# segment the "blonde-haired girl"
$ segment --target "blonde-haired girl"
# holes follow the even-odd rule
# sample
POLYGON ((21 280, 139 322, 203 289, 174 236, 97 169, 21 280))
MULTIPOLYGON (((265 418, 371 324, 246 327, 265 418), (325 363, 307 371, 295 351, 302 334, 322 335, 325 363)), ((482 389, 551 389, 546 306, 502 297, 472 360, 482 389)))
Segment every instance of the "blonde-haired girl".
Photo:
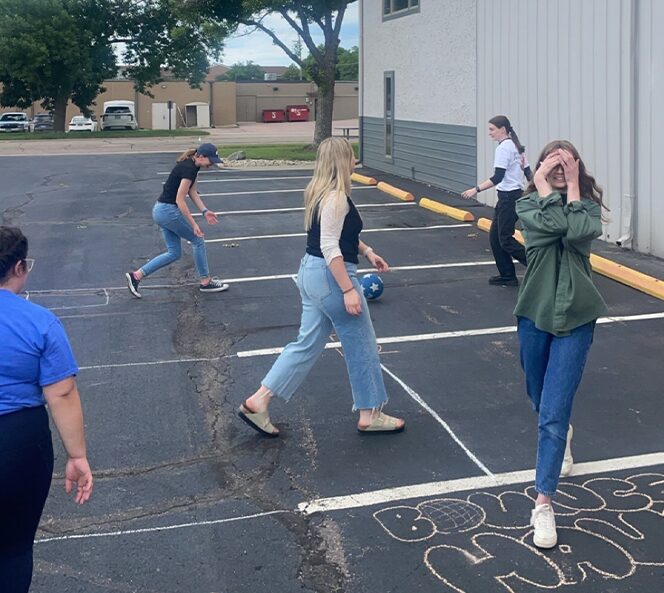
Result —
POLYGON ((287 401, 301 384, 323 351, 330 334, 335 331, 342 344, 354 401, 353 410, 359 410, 358 432, 363 433, 400 432, 404 427, 404 420, 385 415, 381 410, 387 400, 373 327, 361 286, 357 278, 358 255, 362 254, 380 272, 388 271, 388 264, 359 238, 363 222, 351 198, 351 175, 356 161, 351 145, 346 139, 331 137, 320 143, 312 179, 305 191, 305 227, 307 231, 307 247, 297 277, 303 307, 299 334, 296 341, 288 344, 261 383, 259 389, 240 406, 239 415, 249 425, 262 434, 273 437, 280 433, 271 423, 268 410, 271 399, 275 395, 287 401))

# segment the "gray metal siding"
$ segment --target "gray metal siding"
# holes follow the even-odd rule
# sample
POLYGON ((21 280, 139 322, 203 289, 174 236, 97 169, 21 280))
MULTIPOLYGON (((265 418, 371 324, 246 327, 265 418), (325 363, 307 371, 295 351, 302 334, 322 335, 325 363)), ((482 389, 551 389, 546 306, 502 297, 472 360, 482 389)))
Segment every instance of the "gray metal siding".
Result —
POLYGON ((394 151, 392 160, 385 157, 384 121, 380 118, 364 117, 361 120, 363 163, 368 167, 440 187, 449 191, 460 192, 475 185, 476 159, 476 127, 395 120, 394 131, 394 151))

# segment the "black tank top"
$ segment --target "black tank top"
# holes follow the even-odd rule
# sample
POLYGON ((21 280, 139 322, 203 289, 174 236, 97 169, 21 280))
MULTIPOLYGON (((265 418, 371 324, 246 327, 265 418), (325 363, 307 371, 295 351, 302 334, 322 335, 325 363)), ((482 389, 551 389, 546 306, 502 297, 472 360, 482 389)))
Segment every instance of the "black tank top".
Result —
MULTIPOLYGON (((360 214, 350 198, 347 196, 347 202, 349 207, 349 211, 345 217, 340 237, 339 244, 343 259, 346 262, 357 264, 359 262, 358 258, 359 246, 359 236, 363 227, 363 223, 360 214)), ((320 245, 320 220, 317 209, 314 213, 312 225, 307 234, 307 245, 306 252, 311 255, 324 258, 320 245)))

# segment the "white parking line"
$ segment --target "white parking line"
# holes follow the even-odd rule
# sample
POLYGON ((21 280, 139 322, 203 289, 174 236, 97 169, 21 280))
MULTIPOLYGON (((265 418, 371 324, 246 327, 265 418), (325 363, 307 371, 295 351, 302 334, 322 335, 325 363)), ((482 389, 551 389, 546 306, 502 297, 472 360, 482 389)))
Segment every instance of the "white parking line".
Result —
MULTIPOLYGON (((277 213, 291 212, 304 211, 305 207, 294 207, 290 208, 281 208, 245 210, 217 211, 214 213, 219 216, 245 214, 254 214, 277 213)), ((373 208, 395 207, 414 206, 418 205, 414 202, 403 202, 399 203, 389 202, 391 203, 369 204, 355 204, 356 208, 360 209, 373 208)), ((201 217, 202 213, 193 213, 193 217, 201 217)))
MULTIPOLYGON (((516 332, 516 325, 499 327, 443 332, 424 334, 377 338, 377 344, 409 343, 468 337, 503 334, 516 332)), ((248 358, 260 356, 276 355, 282 352, 285 347, 278 347, 243 351, 219 357, 207 358, 175 359, 140 362, 94 365, 82 366, 79 370, 93 370, 100 369, 145 366, 167 364, 175 364, 193 362, 210 362, 219 360, 223 358, 248 358)), ((613 323, 664 319, 664 312, 600 318, 597 324, 615 324, 613 323)), ((324 348, 333 349, 342 347, 340 342, 328 342, 324 348)), ((292 279, 292 274, 286 277, 292 279)))
POLYGON ((448 423, 443 420, 436 411, 431 408, 422 398, 422 397, 391 371, 383 364, 381 365, 382 370, 402 387, 407 394, 430 415, 431 415, 438 424, 440 424, 449 435, 464 452, 469 459, 484 473, 488 476, 493 477, 492 473, 470 450, 460 439, 451 428, 448 423))
MULTIPOLYGON (((397 266, 391 266, 389 271, 393 272, 415 270, 422 270, 480 266, 493 265, 495 261, 461 262, 397 266)), ((127 291, 127 285, 107 287, 91 288, 53 289, 29 290, 30 294, 62 294, 99 291, 127 291)), ((254 282, 289 279, 295 274, 288 273, 286 274, 231 278, 224 278, 224 281, 230 283, 239 283, 254 282)), ((168 289, 176 289, 189 286, 198 286, 198 281, 184 284, 141 284, 141 290, 168 289)), ((358 273, 364 273, 376 271, 372 268, 358 269, 358 273)))
POLYGON ((221 177, 213 179, 197 180, 197 183, 216 183, 241 182, 270 181, 293 180, 299 180, 310 179, 313 177, 310 175, 308 176, 275 177, 246 178, 227 178, 221 177))
MULTIPOLYGON (((189 528, 204 527, 267 517, 274 515, 300 513, 307 515, 318 513, 341 511, 353 508, 362 508, 419 498, 426 498, 461 492, 468 492, 488 488, 528 483, 534 481, 535 469, 528 469, 497 474, 409 485, 333 497, 323 498, 300 502, 294 510, 282 509, 234 517, 175 524, 154 527, 104 532, 78 533, 36 539, 34 543, 39 545, 57 541, 69 541, 108 537, 124 537, 142 534, 170 531, 189 528)), ((573 477, 607 473, 616 471, 640 469, 664 464, 664 452, 647 454, 579 463, 575 463, 573 477)))
POLYGON ((79 534, 75 534, 45 538, 35 540, 35 544, 41 544, 56 541, 97 538, 104 537, 123 536, 139 534, 174 530, 186 528, 205 526, 216 525, 269 516, 282 513, 287 513, 292 511, 280 510, 259 513, 222 519, 192 522, 156 527, 108 532, 79 534))
MULTIPOLYGON (((300 193, 305 191, 305 188, 297 188, 293 189, 264 190, 254 191, 227 192, 199 194, 203 197, 235 196, 238 195, 256 195, 267 194, 290 193, 300 193)), ((371 189, 375 188, 371 186, 359 186, 352 189, 355 191, 371 189)))
MULTIPOLYGON (((466 337, 503 334, 516 332, 517 326, 496 327, 466 330, 460 330, 444 332, 376 338, 379 345, 386 344, 407 343, 466 337)), ((608 324, 620 322, 626 322, 659 319, 664 319, 664 312, 656 313, 626 316, 606 317, 598 319, 597 324, 608 324)), ((239 358, 246 358, 279 354, 285 347, 279 347, 242 351, 235 354, 239 358)), ((330 342, 325 345, 325 349, 332 349, 341 347, 341 342, 330 342)))
MULTIPOLYGON (((341 496, 317 499, 299 504, 298 510, 306 514, 344 510, 352 508, 358 508, 417 498, 437 496, 458 492, 471 491, 479 489, 533 482, 535 477, 535 470, 529 469, 498 474, 427 483, 384 489, 341 496)), ((575 463, 572 477, 647 467, 664 464, 664 452, 618 458, 608 459, 582 463, 575 463)))
MULTIPOLYGON (((205 240, 205 243, 211 243, 232 242, 250 240, 275 239, 283 238, 306 237, 308 233, 288 233, 286 234, 263 235, 223 238, 205 240)), ((460 224, 442 225, 436 225, 421 227, 377 228, 379 229, 364 229, 362 233, 392 232, 405 231, 423 231, 439 229, 449 229, 465 227, 469 227, 472 225, 465 223, 460 224)))

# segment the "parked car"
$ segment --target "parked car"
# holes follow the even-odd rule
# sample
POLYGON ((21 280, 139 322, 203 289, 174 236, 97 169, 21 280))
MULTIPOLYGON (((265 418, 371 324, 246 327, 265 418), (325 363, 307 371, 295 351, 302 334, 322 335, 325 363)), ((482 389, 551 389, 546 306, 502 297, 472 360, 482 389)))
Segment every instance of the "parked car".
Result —
POLYGON ((81 115, 79 116, 74 116, 70 122, 68 128, 67 132, 82 131, 93 132, 97 130, 97 123, 90 118, 81 115))
POLYGON ((32 122, 32 132, 46 132, 54 130, 54 118, 52 114, 47 112, 42 112, 36 114, 32 122))
POLYGON ((122 105, 111 105, 106 107, 105 111, 101 118, 101 130, 120 129, 125 129, 134 130, 138 129, 138 124, 130 107, 122 105))
POLYGON ((0 115, 0 132, 30 132, 30 122, 26 113, 22 112, 7 112, 0 115))

